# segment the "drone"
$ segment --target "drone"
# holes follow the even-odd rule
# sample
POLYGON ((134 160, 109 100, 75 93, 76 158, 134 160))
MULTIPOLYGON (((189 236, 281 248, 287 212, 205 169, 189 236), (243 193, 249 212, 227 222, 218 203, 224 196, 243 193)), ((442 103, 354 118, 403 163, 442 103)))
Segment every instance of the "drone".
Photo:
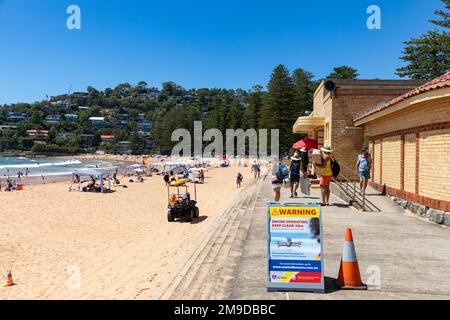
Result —
POLYGON ((291 247, 296 247, 300 248, 302 244, 301 242, 292 242, 292 239, 290 238, 285 239, 288 241, 284 242, 279 242, 278 244, 278 248, 282 247, 293 248, 291 247))

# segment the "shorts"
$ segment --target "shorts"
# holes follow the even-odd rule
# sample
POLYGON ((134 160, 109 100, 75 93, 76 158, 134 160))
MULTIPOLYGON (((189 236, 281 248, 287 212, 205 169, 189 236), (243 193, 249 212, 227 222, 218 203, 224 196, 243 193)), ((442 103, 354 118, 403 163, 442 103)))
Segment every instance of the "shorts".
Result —
POLYGON ((284 186, 281 184, 272 184, 272 189, 274 189, 274 190, 276 189, 280 189, 284 186))
POLYGON ((360 171, 359 176, 360 174, 360 178, 367 180, 370 180, 371 178, 370 171, 366 170, 368 171, 360 171))
POLYGON ((291 175, 290 177, 290 181, 293 183, 299 183, 300 181, 300 175, 291 175))
POLYGON ((320 181, 320 185, 323 186, 330 186, 332 180, 332 176, 321 176, 320 181))
POLYGON ((276 189, 281 188, 283 187, 283 183, 281 181, 281 184, 279 179, 275 176, 272 176, 272 189, 276 189))

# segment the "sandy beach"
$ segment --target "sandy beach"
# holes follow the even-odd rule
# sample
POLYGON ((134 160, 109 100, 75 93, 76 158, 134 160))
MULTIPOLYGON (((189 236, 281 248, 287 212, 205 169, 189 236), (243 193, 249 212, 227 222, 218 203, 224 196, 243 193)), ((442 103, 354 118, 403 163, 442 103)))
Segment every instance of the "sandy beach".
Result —
POLYGON ((200 211, 200 218, 192 223, 167 223, 167 190, 161 176, 148 177, 143 184, 125 182, 129 189, 116 188, 114 193, 100 194, 68 192, 69 182, 30 186, 19 192, 0 192, 2 207, 0 214, 0 261, 1 283, 5 281, 4 274, 11 268, 16 286, 5 288, 0 285, 0 299, 145 299, 151 297, 151 289, 160 287, 167 279, 167 271, 173 263, 191 249, 197 234, 204 228, 238 196, 239 192, 234 183, 237 171, 244 173, 244 184, 253 179, 248 168, 234 166, 229 168, 216 168, 208 171, 205 185, 197 186, 197 192, 200 211))

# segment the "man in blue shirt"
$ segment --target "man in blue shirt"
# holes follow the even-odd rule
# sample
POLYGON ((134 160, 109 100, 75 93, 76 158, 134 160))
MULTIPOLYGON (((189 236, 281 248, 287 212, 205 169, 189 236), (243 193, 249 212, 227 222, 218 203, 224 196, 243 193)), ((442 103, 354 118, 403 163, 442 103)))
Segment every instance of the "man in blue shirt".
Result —
POLYGON ((357 166, 357 172, 359 173, 360 179, 360 187, 363 193, 365 193, 368 183, 371 177, 370 174, 372 166, 371 162, 371 158, 367 147, 363 147, 362 149, 362 153, 358 155, 357 166))

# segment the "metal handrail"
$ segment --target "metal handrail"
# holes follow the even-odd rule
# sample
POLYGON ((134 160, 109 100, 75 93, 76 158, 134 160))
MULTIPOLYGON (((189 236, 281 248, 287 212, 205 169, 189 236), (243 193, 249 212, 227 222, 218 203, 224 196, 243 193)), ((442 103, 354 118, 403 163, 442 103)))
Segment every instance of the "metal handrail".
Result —
MULTIPOLYGON (((360 189, 356 183, 356 187, 363 195, 362 197, 363 205, 364 207, 365 202, 368 202, 375 210, 372 211, 382 211, 377 207, 371 202, 367 199, 365 192, 365 190, 364 190, 361 192, 361 187, 360 189)), ((340 164, 341 166, 342 167, 353 174, 354 174, 357 176, 359 176, 359 173, 355 170, 350 169, 350 168, 343 164, 340 164)))
MULTIPOLYGON (((366 195, 365 190, 361 190, 361 189, 354 180, 351 180, 341 173, 335 181, 340 188, 350 197, 352 201, 356 202, 365 212, 367 207, 371 211, 380 211, 372 202, 367 199, 366 195)), ((345 165, 341 167, 349 169, 345 165)))

